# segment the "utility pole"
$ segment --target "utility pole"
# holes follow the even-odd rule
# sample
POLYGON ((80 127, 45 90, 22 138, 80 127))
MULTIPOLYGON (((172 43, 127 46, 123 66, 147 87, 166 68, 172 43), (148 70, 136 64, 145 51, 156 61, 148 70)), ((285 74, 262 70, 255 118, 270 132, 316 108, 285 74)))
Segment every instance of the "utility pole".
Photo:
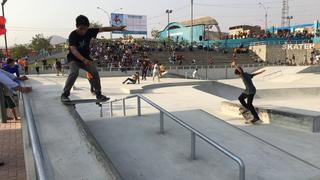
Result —
POLYGON ((191 0, 191 30, 190 34, 191 32, 190 36, 191 46, 193 45, 193 8, 194 2, 195 1, 191 0))
MULTIPOLYGON (((5 40, 5 46, 6 56, 8 57, 9 56, 8 51, 7 40, 7 36, 5 32, 4 36, 5 40)), ((8 0, 3 0, 1 4, 2 8, 2 12, 4 19, 5 17, 4 6, 7 1, 8 0)))

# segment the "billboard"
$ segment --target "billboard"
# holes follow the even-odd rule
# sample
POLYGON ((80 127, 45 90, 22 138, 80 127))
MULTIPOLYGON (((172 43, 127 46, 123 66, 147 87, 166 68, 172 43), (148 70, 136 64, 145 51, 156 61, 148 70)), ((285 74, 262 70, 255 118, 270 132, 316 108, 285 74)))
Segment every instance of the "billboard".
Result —
POLYGON ((127 26, 125 31, 113 31, 113 33, 124 34, 136 34, 147 35, 147 16, 141 15, 134 15, 124 14, 112 13, 111 16, 111 25, 114 26, 127 26))

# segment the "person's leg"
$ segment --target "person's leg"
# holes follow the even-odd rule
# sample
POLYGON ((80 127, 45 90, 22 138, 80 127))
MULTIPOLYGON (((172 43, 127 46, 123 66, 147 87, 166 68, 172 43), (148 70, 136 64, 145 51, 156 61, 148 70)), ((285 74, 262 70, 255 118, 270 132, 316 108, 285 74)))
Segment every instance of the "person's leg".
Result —
POLYGON ((12 113, 14 117, 14 120, 17 121, 18 119, 17 112, 16 114, 15 108, 10 109, 12 110, 12 113))
POLYGON ((128 78, 122 83, 124 84, 128 81, 129 81, 130 78, 128 78))
POLYGON ((95 92, 94 85, 92 80, 89 80, 90 86, 90 90, 92 94, 97 94, 95 92))
POLYGON ((93 85, 96 95, 97 99, 105 101, 105 100, 109 100, 111 98, 108 98, 103 95, 102 96, 101 90, 101 86, 100 77, 97 69, 95 65, 94 64, 90 64, 89 66, 82 65, 79 67, 85 70, 91 74, 93 78, 92 81, 93 85))
POLYGON ((249 96, 246 94, 242 93, 238 98, 238 99, 243 107, 247 109, 248 111, 249 109, 246 102, 245 103, 245 99, 249 96))
POLYGON ((75 61, 71 61, 69 64, 70 70, 70 72, 67 80, 66 81, 63 92, 63 95, 68 97, 70 94, 70 92, 79 74, 79 71, 80 63, 75 61))
POLYGON ((137 83, 136 82, 134 79, 130 78, 128 78, 128 82, 129 81, 133 84, 137 83))
POLYGON ((247 104, 248 108, 254 117, 255 120, 260 120, 260 119, 255 109, 255 108, 252 103, 254 98, 254 94, 250 94, 248 97, 247 104))

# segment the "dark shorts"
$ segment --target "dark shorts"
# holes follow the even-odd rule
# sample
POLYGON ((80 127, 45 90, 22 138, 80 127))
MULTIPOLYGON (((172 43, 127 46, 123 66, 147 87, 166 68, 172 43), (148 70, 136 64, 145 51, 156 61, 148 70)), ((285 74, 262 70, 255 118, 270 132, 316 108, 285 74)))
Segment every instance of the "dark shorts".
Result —
POLYGON ((4 96, 5 102, 5 108, 7 109, 11 109, 16 107, 16 106, 11 97, 9 96, 4 96))

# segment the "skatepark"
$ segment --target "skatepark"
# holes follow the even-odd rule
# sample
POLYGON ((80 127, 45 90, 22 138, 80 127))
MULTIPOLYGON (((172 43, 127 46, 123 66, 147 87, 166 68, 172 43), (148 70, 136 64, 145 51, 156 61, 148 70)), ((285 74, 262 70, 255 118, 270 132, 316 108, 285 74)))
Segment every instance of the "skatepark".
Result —
MULTIPOLYGON (((247 125, 239 114, 237 98, 244 87, 240 78, 217 80, 199 80, 180 78, 163 78, 160 83, 153 83, 151 77, 137 85, 125 85, 121 83, 125 77, 102 77, 101 80, 104 93, 111 97, 110 103, 103 103, 101 108, 94 103, 66 106, 61 103, 59 97, 66 77, 58 77, 54 75, 32 75, 26 85, 32 86, 34 91, 28 95, 39 137, 45 161, 46 171, 56 179, 91 179, 94 173, 94 179, 211 179, 225 180, 239 179, 243 171, 245 179, 304 180, 320 180, 320 159, 318 151, 320 147, 319 124, 319 107, 317 100, 320 94, 318 81, 320 79, 318 66, 298 66, 294 67, 286 66, 276 67, 260 67, 253 70, 265 69, 266 73, 255 78, 254 82, 257 88, 257 97, 253 103, 259 108, 263 122, 256 125, 247 125), (205 136, 201 137, 192 130, 205 136), (231 158, 225 153, 232 153, 231 158), (246 168, 241 167, 241 161, 246 168)), ((89 84, 85 78, 79 78, 72 93, 71 99, 90 99, 89 84)), ((26 169, 30 178, 35 174, 30 173, 34 167, 30 166, 26 169)))

